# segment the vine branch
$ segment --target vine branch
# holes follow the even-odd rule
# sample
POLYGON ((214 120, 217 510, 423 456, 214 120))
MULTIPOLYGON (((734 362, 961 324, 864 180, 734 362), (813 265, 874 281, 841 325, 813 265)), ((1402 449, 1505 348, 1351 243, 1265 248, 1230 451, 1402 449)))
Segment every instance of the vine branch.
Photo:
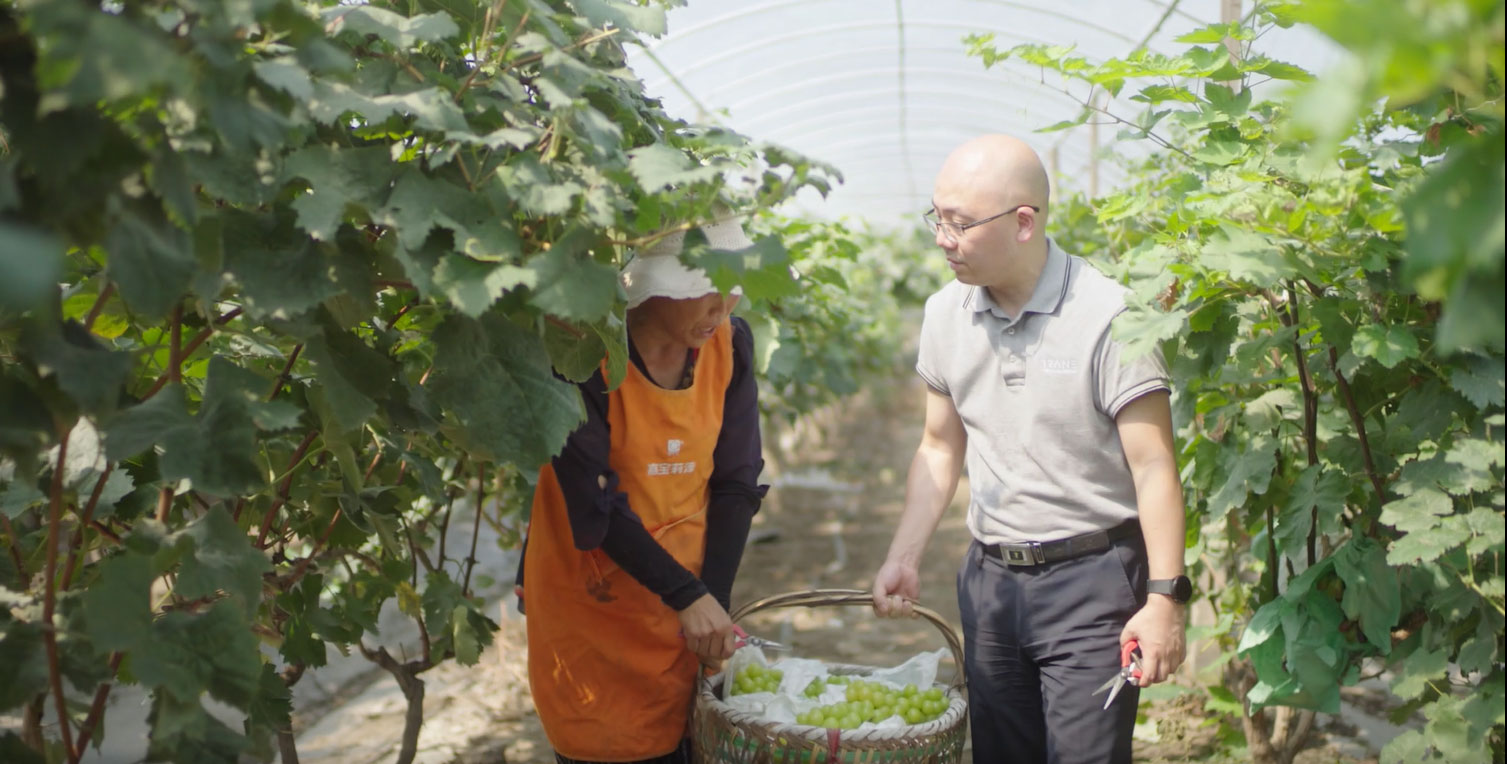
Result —
MULTIPOLYGON (((464 94, 469 88, 491 54, 491 49, 479 50, 473 65, 471 73, 457 90, 453 97, 453 102, 460 104, 464 94)), ((506 5, 506 0, 501 0, 488 7, 485 14, 480 38, 485 41, 490 39, 497 16, 506 5)), ((479 47, 473 44, 473 48, 479 47)))
MULTIPOLYGON (((564 52, 580 48, 592 43, 615 36, 621 29, 614 28, 589 36, 558 50, 564 52)), ((541 52, 522 57, 505 65, 498 72, 503 73, 519 66, 534 62, 542 59, 545 54, 541 52)))
POLYGON ((381 444, 376 438, 375 432, 373 432, 374 440, 374 444, 376 452, 363 473, 363 483, 368 482, 383 459, 383 454, 381 444))
MULTIPOLYGON (((1303 433, 1305 442, 1307 463, 1310 467, 1319 464, 1317 448, 1317 425, 1318 403, 1315 385, 1308 366, 1299 328, 1298 295, 1294 283, 1288 280, 1285 313, 1280 313, 1282 322, 1287 326, 1294 329, 1293 346, 1295 359, 1299 374, 1304 404, 1304 422, 1303 433)), ((1317 560, 1318 506, 1310 507, 1310 525, 1306 541, 1307 564, 1312 567, 1317 560)))
POLYGON ((160 522, 166 523, 175 494, 174 488, 170 486, 165 486, 160 489, 156 509, 156 519, 160 522))
POLYGON ((423 700, 425 693, 425 682, 417 675, 432 666, 428 658, 401 663, 391 656, 385 647, 379 647, 374 651, 366 647, 363 642, 358 641, 357 646, 363 656, 390 673, 397 681, 407 703, 403 736, 397 760, 398 764, 410 764, 416 755, 419 733, 423 720, 423 700))
POLYGON ((290 353, 288 358, 279 375, 275 380, 271 390, 267 397, 268 402, 273 400, 281 390, 284 384, 288 382, 290 378, 292 369, 304 347, 304 343, 298 343, 290 353))
MULTIPOLYGON (((202 330, 182 348, 179 358, 185 358, 191 355, 213 332, 215 326, 223 325, 238 316, 243 312, 242 308, 237 307, 222 315, 214 321, 213 325, 202 330)), ((150 398, 166 385, 170 379, 171 369, 159 376, 152 386, 142 397, 142 402, 150 398)))
MULTIPOLYGON (((292 729, 278 729, 277 738, 281 764, 299 764, 295 738, 292 729)), ((306 664, 301 662, 291 664, 283 669, 279 676, 286 687, 291 688, 300 681, 306 670, 306 664)))
POLYGON ((325 530, 317 541, 314 547, 307 556, 299 559, 288 576, 280 580, 280 588, 287 589, 298 582, 305 574, 309 566, 320 553, 327 543, 342 514, 343 508, 338 506, 325 530))
POLYGON ((478 485, 474 510, 474 518, 473 529, 462 588, 462 594, 470 596, 469 582, 477 560, 475 556, 478 541, 481 518, 483 513, 483 505, 485 494, 486 465, 478 465, 477 472, 478 485))
MULTIPOLYGON (((75 532, 63 574, 61 588, 66 591, 70 587, 74 570, 77 551, 82 546, 84 529, 89 526, 105 485, 114 468, 114 464, 108 464, 96 483, 82 513, 79 525, 75 532)), ((80 749, 84 747, 81 742, 80 749)))
POLYGON ((278 510, 286 503, 290 490, 295 468, 303 459, 306 452, 318 434, 317 430, 311 429, 297 447, 290 459, 289 467, 268 510, 265 514, 261 523, 255 546, 259 549, 266 549, 265 539, 278 510))
POLYGON ((1278 563, 1278 549, 1277 549, 1273 507, 1269 503, 1265 511, 1267 529, 1267 557, 1270 574, 1270 600, 1275 601, 1280 595, 1278 580, 1280 567, 1278 563))
POLYGON ((70 762, 77 762, 78 754, 73 745, 71 725, 61 681, 61 670, 56 633, 53 621, 56 603, 57 589, 56 571, 60 538, 64 468, 67 458, 70 431, 60 427, 61 433, 57 462, 51 478, 44 586, 44 604, 42 617, 44 640, 48 664, 49 682, 54 701, 64 751, 70 762))
MULTIPOLYGON (((175 305, 170 321, 169 364, 163 376, 172 384, 182 384, 181 365, 184 356, 181 333, 182 304, 175 305)), ((156 513, 156 519, 166 524, 174 496, 174 487, 164 485, 159 491, 156 513)), ((204 331, 212 331, 207 326, 204 331)))
POLYGON ((569 334, 576 339, 584 339, 587 333, 556 317, 551 315, 546 315, 545 318, 548 323, 561 329, 569 334))
POLYGON ((170 322, 169 365, 167 371, 170 381, 175 384, 181 383, 181 351, 182 347, 181 334, 182 303, 174 307, 170 322))
MULTIPOLYGON (((97 688, 88 714, 80 727, 76 752, 77 756, 71 760, 76 763, 82 756, 85 750, 94 730, 103 714, 105 703, 113 686, 113 681, 104 681, 97 688)), ((112 679, 117 675, 123 656, 122 652, 117 651, 111 654, 108 666, 108 674, 112 679)))
POLYGON ((1039 80, 1043 86, 1050 87, 1062 93, 1088 110, 1102 114, 1115 122, 1138 130, 1148 139, 1165 149, 1173 151, 1193 162, 1198 162, 1191 154, 1149 129, 1116 115, 1105 107, 1098 106, 1092 102, 1093 89, 1097 86, 1090 83, 1090 99, 1086 101, 1065 87, 1055 87, 1047 83, 1044 74, 1045 69, 1043 66, 1043 75, 1039 80))
POLYGON ((114 293, 115 289, 113 282, 106 281, 87 315, 86 315, 83 326, 86 331, 92 331, 92 327, 101 313, 105 304, 114 293))
POLYGON ((123 540, 120 535, 108 526, 98 520, 93 520, 88 524, 103 536, 118 545, 123 544, 123 540))
POLYGON ((452 492, 449 494, 441 516, 441 522, 439 543, 438 550, 438 565, 443 569, 446 559, 446 547, 449 521, 454 502, 456 498, 456 494, 452 492))
POLYGON ((1360 444, 1365 468, 1378 500, 1382 504, 1386 503, 1385 486, 1375 466, 1371 448, 1364 421, 1357 404, 1352 390, 1338 363, 1339 358, 1337 349, 1330 344, 1328 351, 1330 364, 1360 444))

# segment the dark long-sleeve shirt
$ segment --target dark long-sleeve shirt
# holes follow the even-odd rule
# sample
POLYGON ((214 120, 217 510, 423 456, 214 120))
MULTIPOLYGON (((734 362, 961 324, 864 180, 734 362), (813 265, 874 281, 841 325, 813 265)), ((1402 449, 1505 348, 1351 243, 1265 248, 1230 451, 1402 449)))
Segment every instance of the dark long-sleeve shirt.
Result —
MULTIPOLYGON (((600 548, 614 563, 655 594, 669 607, 680 611, 708 592, 725 608, 729 607, 731 590, 752 520, 768 487, 757 484, 762 464, 751 329, 742 318, 732 317, 733 370, 724 401, 723 423, 713 455, 703 568, 699 579, 670 555, 650 534, 632 509, 627 495, 618 490, 618 477, 610 465, 610 437, 606 383, 600 371, 579 385, 588 418, 569 438, 562 452, 551 463, 563 494, 576 548, 583 550, 600 548)), ((630 341, 630 359, 647 376, 642 359, 630 341)))

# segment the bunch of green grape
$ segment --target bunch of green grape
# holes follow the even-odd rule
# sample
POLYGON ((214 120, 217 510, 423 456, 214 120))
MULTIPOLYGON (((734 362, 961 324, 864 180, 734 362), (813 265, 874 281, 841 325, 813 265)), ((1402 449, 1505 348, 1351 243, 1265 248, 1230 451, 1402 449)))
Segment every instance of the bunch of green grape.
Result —
POLYGON ((782 671, 755 663, 751 663, 735 677, 730 691, 730 695, 748 694, 758 692, 776 692, 784 675, 782 671))
POLYGON ((878 683, 855 680, 832 681, 835 677, 824 682, 820 678, 813 680, 803 693, 810 697, 819 697, 826 683, 846 684, 845 701, 822 706, 797 715, 797 722, 806 725, 842 729, 854 729, 866 722, 879 722, 898 715, 906 724, 918 724, 936 719, 946 710, 949 704, 941 688, 934 687, 923 691, 910 684, 899 690, 878 683))
POLYGON ((838 675, 834 675, 826 677, 818 677, 813 679, 806 687, 802 693, 809 698, 816 698, 820 696, 828 685, 847 685, 851 682, 851 677, 838 675))

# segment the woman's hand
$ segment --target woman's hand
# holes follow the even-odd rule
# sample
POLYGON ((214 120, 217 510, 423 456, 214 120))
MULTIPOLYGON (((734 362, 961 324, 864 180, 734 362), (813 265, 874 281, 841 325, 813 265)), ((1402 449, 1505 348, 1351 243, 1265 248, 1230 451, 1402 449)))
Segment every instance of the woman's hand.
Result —
POLYGON ((727 613, 711 594, 705 594, 678 613, 683 635, 690 650, 705 664, 712 665, 731 656, 735 648, 737 638, 733 631, 734 625, 727 613))

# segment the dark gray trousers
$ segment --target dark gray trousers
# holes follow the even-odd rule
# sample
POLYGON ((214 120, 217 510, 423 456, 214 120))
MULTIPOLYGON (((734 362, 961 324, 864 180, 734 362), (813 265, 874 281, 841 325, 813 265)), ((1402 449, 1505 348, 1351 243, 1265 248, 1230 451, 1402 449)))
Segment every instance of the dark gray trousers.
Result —
POLYGON ((965 643, 965 671, 968 678, 973 759, 978 764, 1129 764, 1139 690, 1131 684, 1124 688, 1108 711, 1102 708, 1105 696, 1091 693, 1119 670, 1120 630, 1145 601, 1146 553, 1139 534, 1103 552, 1035 567, 1012 567, 984 554, 977 540, 971 546, 958 575, 958 592, 965 643))

